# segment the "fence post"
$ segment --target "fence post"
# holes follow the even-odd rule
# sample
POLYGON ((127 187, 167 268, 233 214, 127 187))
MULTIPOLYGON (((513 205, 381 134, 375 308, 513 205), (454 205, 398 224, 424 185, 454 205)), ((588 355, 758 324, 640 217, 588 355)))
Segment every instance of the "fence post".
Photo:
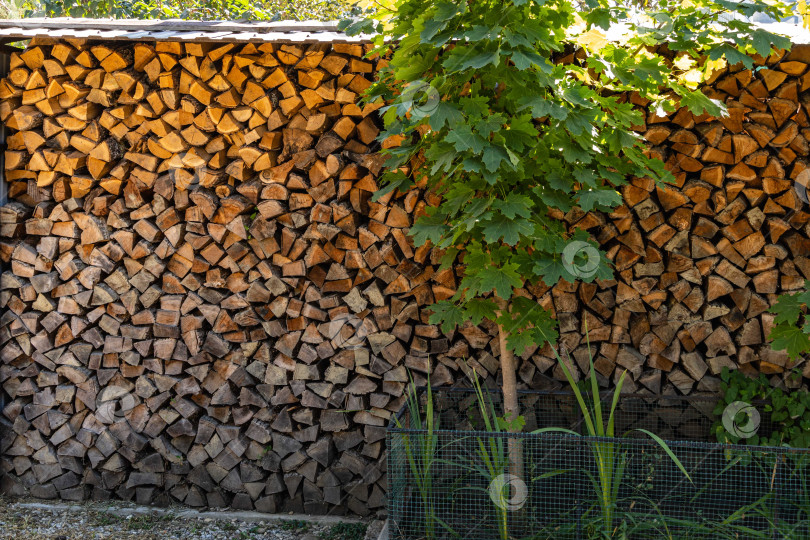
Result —
MULTIPOLYGON (((576 498, 577 516, 577 531, 576 536, 578 540, 582 540, 584 539, 582 523, 583 508, 582 501, 583 483, 582 479, 578 479, 577 484, 577 494, 576 498)), ((584 443, 580 437, 577 451, 578 455, 577 459, 578 465, 578 470, 584 474, 585 470, 584 469, 585 465, 584 460, 584 443)))
POLYGON ((784 485, 786 481, 785 475, 782 471, 786 469, 785 458, 785 454, 779 453, 776 457, 776 462, 774 478, 775 485, 774 488, 774 521, 773 525, 772 538, 776 539, 779 538, 779 513, 784 492, 784 485))

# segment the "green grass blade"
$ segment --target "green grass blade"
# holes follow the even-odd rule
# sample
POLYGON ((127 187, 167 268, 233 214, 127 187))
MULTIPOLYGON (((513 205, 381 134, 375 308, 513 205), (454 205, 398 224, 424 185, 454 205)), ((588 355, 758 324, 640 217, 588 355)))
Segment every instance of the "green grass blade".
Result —
POLYGON ((427 427, 428 431, 433 432, 433 409, 432 390, 428 379, 427 385, 426 408, 426 417, 427 427))
POLYGON ((651 438, 662 448, 690 482, 694 484, 690 476, 680 461, 675 455, 663 439, 649 431, 641 428, 638 428, 634 430, 641 432, 645 434, 651 438))
POLYGON ((602 490, 601 481, 598 481, 589 471, 585 470, 584 472, 589 479, 599 502, 599 508, 601 511, 602 505, 601 501, 603 500, 602 494, 602 490))
POLYGON ((593 362, 593 356, 591 353, 589 334, 587 326, 587 317, 583 318, 585 329, 586 343, 588 348, 588 352, 590 372, 589 374, 594 410, 596 433, 597 436, 605 436, 604 421, 602 414, 602 410, 597 378, 596 379, 595 370, 593 362))
POLYGON ((478 438, 479 450, 481 456, 490 475, 495 477, 494 472, 495 468, 492 460, 491 455, 487 448, 484 444, 482 439, 478 438))
POLYGON ((591 445, 592 451, 596 460, 600 484, 600 502, 605 522, 605 530, 609 531, 612 526, 612 502, 611 498, 613 493, 613 474, 614 466, 612 453, 608 454, 605 450, 607 450, 606 443, 596 442, 591 445))
POLYGON ((485 423, 486 431, 494 431, 490 421, 490 416, 487 405, 487 399, 485 399, 481 386, 478 380, 477 372, 467 364, 468 369, 471 371, 471 380, 475 390, 480 411, 481 411, 482 419, 485 423))
POLYGON ((615 390, 614 391, 612 402, 609 415, 609 419, 606 436, 610 437, 615 437, 615 429, 614 414, 621 394, 621 390, 625 379, 626 373, 626 369, 622 374, 615 390))
POLYGON ((545 428, 540 428, 529 433, 533 435, 551 432, 554 432, 570 434, 577 436, 581 436, 580 434, 572 430, 564 428, 552 427, 545 428))
POLYGON ((621 485, 627 463, 626 456, 627 455, 619 457, 617 454, 618 462, 618 467, 615 468, 613 475, 613 488, 612 499, 614 502, 618 500, 619 490, 621 485))
POLYGON ((453 537, 456 538, 461 538, 461 536, 454 530, 444 521, 437 517, 432 518, 453 537))
POLYGON ((556 351, 552 347, 567 380, 576 398, 584 418, 587 429, 590 436, 596 436, 596 433, 590 410, 585 401, 579 389, 576 384, 570 371, 565 363, 556 351))
POLYGON ((411 426, 412 429, 422 430, 423 428, 421 417, 421 409, 419 404, 417 388, 411 372, 408 369, 408 375, 410 383, 410 390, 408 396, 408 407, 412 425, 411 426))
POLYGON ((540 475, 536 477, 531 478, 532 482, 553 477, 559 475, 569 472, 573 472, 575 469, 569 469, 565 470, 556 470, 547 472, 540 475))
MULTIPOLYGON (((410 386, 406 403, 409 411, 411 429, 425 431, 424 435, 418 435, 413 442, 410 435, 405 435, 403 439, 407 461, 410 468, 415 486, 422 500, 425 510, 425 516, 424 531, 426 540, 436 539, 435 530, 436 515, 432 497, 433 487, 432 467, 436 456, 437 439, 434 430, 436 426, 433 416, 433 409, 432 390, 428 381, 426 401, 426 414, 423 421, 418 392, 412 374, 408 371, 410 386)), ((399 419, 395 417, 395 422, 399 428, 404 427, 399 419)))

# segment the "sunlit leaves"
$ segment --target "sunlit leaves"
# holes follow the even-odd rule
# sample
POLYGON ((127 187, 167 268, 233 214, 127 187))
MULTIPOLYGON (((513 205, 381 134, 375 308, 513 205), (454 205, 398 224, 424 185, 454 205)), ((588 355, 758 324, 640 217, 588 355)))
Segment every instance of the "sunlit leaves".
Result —
POLYGON ((576 43, 589 50, 601 50, 607 45, 608 41, 607 37, 604 32, 594 29, 592 29, 576 37, 576 43))
POLYGON ((788 38, 781 36, 775 36, 771 33, 763 29, 756 29, 751 34, 751 43, 753 46, 756 53, 767 56, 770 52, 772 46, 778 48, 789 48, 791 44, 788 38))
POLYGON ((810 9, 806 0, 798 0, 796 7, 799 14, 802 19, 802 26, 810 31, 810 9))
POLYGON ((745 54, 730 44, 725 43, 713 48, 709 53, 709 59, 714 60, 724 56, 730 64, 742 63, 749 70, 753 65, 753 60, 750 56, 745 54))
MULTIPOLYGON (((637 103, 643 99, 656 114, 671 114, 681 105, 696 113, 723 114, 725 106, 697 90, 708 74, 729 64, 752 62, 747 53, 755 50, 765 55, 778 38, 729 15, 735 11, 778 15, 783 7, 769 1, 696 0, 638 5, 639 12, 628 18, 621 3, 609 6, 598 0, 585 0, 576 11, 572 3, 562 0, 518 0, 459 2, 448 0, 395 0, 397 12, 388 22, 391 30, 377 40, 378 54, 387 54, 391 43, 397 43, 369 96, 391 103, 381 109, 386 129, 379 139, 403 134, 403 146, 387 149, 390 165, 406 172, 417 185, 431 190, 430 205, 409 230, 417 247, 427 244, 446 250, 442 265, 464 262, 452 297, 435 304, 430 321, 447 331, 462 323, 497 319, 509 336, 509 345, 517 350, 556 339, 553 321, 535 300, 522 297, 527 285, 611 278, 611 263, 585 231, 569 228, 550 216, 578 207, 580 211, 607 210, 621 203, 619 188, 635 175, 663 182, 673 179, 662 162, 649 156, 635 130, 646 121, 637 103), (508 310, 499 314, 495 298, 508 300, 508 310), (573 244, 577 249, 568 261, 562 257, 573 244)), ((384 176, 385 193, 402 192, 410 185, 403 172, 384 176)))
MULTIPOLYGON (((334 20, 349 16, 353 10, 352 3, 343 1, 325 2, 318 0, 262 0, 258 1, 242 0, 96 0, 85 2, 70 0, 28 0, 23 2, 9 2, 10 7, 19 9, 18 17, 61 17, 65 16, 99 18, 217 20, 334 20)), ((355 33, 374 33, 378 26, 377 21, 369 20, 346 23, 355 33)), ((374 0, 376 8, 389 0, 374 0)))
POLYGON ((695 114, 701 114, 705 111, 713 115, 720 115, 725 109, 723 103, 715 99, 711 99, 699 91, 691 91, 679 92, 681 99, 681 105, 687 108, 695 114))

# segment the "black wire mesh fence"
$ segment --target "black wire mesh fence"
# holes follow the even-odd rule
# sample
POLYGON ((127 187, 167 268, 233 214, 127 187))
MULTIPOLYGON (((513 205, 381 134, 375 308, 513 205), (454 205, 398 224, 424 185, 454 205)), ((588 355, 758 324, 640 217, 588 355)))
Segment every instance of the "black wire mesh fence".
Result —
MULTIPOLYGON (((653 539, 705 539, 810 538, 810 451, 802 449, 717 444, 711 435, 716 397, 658 397, 627 395, 620 399, 615 416, 617 438, 588 437, 580 408, 571 394, 526 392, 520 394, 521 411, 527 423, 520 434, 487 430, 475 392, 463 389, 432 390, 434 427, 425 428, 425 393, 422 389, 420 419, 404 407, 388 430, 389 526, 391 539, 581 539, 604 538, 653 539), (576 433, 554 431, 531 433, 541 428, 566 428, 576 433), (637 429, 647 430, 665 441, 665 447, 637 429)), ((766 435, 770 430, 765 413, 756 429, 766 435)), ((489 394, 500 415, 500 393, 489 394)))

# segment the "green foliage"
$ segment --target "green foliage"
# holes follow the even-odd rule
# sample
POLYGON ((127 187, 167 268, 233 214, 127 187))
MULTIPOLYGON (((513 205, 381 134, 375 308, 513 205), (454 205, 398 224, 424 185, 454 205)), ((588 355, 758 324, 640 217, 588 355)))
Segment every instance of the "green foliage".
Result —
MULTIPOLYGON (((438 440, 435 432, 438 428, 438 419, 434 415, 432 391, 429 380, 426 393, 425 413, 423 417, 418 390, 409 371, 410 383, 407 396, 407 404, 410 423, 407 427, 414 430, 424 430, 424 434, 420 433, 413 437, 407 434, 403 436, 403 444, 407 461, 424 509, 424 536, 426 540, 432 540, 437 537, 436 530, 436 524, 441 522, 436 515, 433 488, 433 468, 436 457, 437 444, 438 440)), ((394 417, 394 421, 399 429, 404 427, 398 417, 394 417)))
MULTIPOLYGON (((509 462, 508 447, 511 440, 504 437, 476 437, 477 457, 480 462, 474 462, 470 468, 475 470, 485 478, 490 486, 505 474, 509 472, 509 462)), ((482 389, 475 370, 470 368, 471 379, 475 390, 479 411, 484 424, 485 431, 493 433, 516 432, 521 431, 525 424, 525 420, 521 415, 508 421, 503 417, 498 416, 489 394, 482 389)), ((494 508, 500 540, 509 540, 509 508, 507 504, 509 486, 501 484, 501 489, 497 491, 498 503, 494 508)))
POLYGON ((25 0, 20 7, 25 16, 42 16, 53 17, 66 16, 79 17, 161 19, 175 18, 201 20, 331 20, 349 16, 353 11, 348 0, 262 0, 255 2, 248 0, 91 0, 87 1, 69 0, 25 0))
POLYGON ((339 523, 334 525, 327 531, 320 536, 325 540, 363 540, 365 536, 367 525, 363 523, 339 523))
POLYGON ((0 18, 9 19, 17 19, 22 17, 24 13, 23 0, 0 0, 0 18))
POLYGON ((291 520, 286 520, 279 522, 279 528, 283 530, 303 532, 309 529, 310 525, 309 523, 303 520, 297 519, 291 520))
POLYGON ((805 291, 778 296, 776 303, 767 310, 775 314, 774 325, 768 337, 773 340, 771 347, 775 350, 785 350, 791 359, 795 359, 806 353, 810 352, 810 320, 805 316, 810 300, 810 279, 805 284, 805 291))
POLYGON ((25 17, 58 17, 62 16, 85 17, 102 17, 123 18, 132 17, 134 13, 133 3, 127 0, 92 0, 85 2, 74 0, 26 0, 21 7, 25 17))
POLYGON ((367 98, 387 101, 381 110, 385 128, 379 139, 404 135, 402 146, 390 149, 378 199, 390 196, 394 189, 404 191, 422 176, 442 200, 410 229, 417 246, 429 243, 446 252, 445 262, 464 261, 464 272, 456 295, 435 305, 430 321, 447 330, 468 320, 495 319, 507 333, 510 347, 521 353, 525 346, 556 341, 553 320, 535 303, 512 297, 525 283, 590 280, 612 276, 609 261, 583 231, 569 231, 558 218, 574 208, 608 210, 622 201, 617 190, 632 176, 650 177, 661 183, 672 179, 662 162, 649 157, 634 127, 643 123, 642 114, 623 95, 631 91, 650 101, 653 110, 672 111, 680 104, 697 113, 722 114, 724 105, 708 97, 697 87, 711 72, 724 66, 726 61, 752 63, 748 53, 770 54, 771 46, 788 47, 788 40, 760 30, 730 14, 785 16, 785 5, 773 1, 667 0, 630 7, 606 0, 587 0, 578 8, 567 0, 485 0, 467 3, 441 0, 392 0, 392 11, 379 10, 375 19, 342 22, 348 32, 379 32, 377 53, 386 54, 390 43, 398 43, 367 98), (580 247, 566 257, 566 249, 576 241, 580 247), (667 43, 669 55, 652 52, 667 43), (623 28, 608 39, 606 28, 623 28), (498 299, 511 303, 499 311, 498 299))
MULTIPOLYGON (((591 387, 588 400, 575 380, 566 364, 555 350, 559 364, 563 371, 583 416, 587 436, 600 439, 588 443, 596 465, 597 473, 596 478, 588 474, 597 498, 601 514, 601 522, 599 528, 606 537, 611 537, 614 529, 614 515, 618 508, 619 490, 622 484, 627 460, 626 451, 622 451, 622 444, 616 441, 615 424, 615 412, 620 396, 626 372, 623 372, 614 390, 607 418, 603 415, 602 400, 595 374, 592 356, 589 356, 590 372, 589 382, 591 387)), ((634 429, 649 437, 664 450, 667 455, 691 483, 691 478, 678 458, 660 437, 645 429, 634 429)), ((536 430, 532 433, 556 432, 577 435, 574 431, 565 428, 552 427, 536 430)), ((587 344, 590 352, 591 347, 588 339, 587 344)))
MULTIPOLYGON (((739 436, 732 429, 730 433, 721 418, 712 427, 712 432, 720 443, 747 444, 765 446, 787 446, 801 448, 810 448, 810 392, 804 389, 798 389, 787 391, 771 386, 766 377, 761 373, 758 378, 751 378, 739 371, 730 371, 725 367, 721 374, 721 384, 722 396, 713 412, 720 418, 732 403, 739 402, 749 404, 759 412, 761 421, 768 425, 769 433, 757 429, 747 438, 739 436)), ((736 426, 744 425, 748 420, 746 412, 742 411, 732 419, 736 426)))

